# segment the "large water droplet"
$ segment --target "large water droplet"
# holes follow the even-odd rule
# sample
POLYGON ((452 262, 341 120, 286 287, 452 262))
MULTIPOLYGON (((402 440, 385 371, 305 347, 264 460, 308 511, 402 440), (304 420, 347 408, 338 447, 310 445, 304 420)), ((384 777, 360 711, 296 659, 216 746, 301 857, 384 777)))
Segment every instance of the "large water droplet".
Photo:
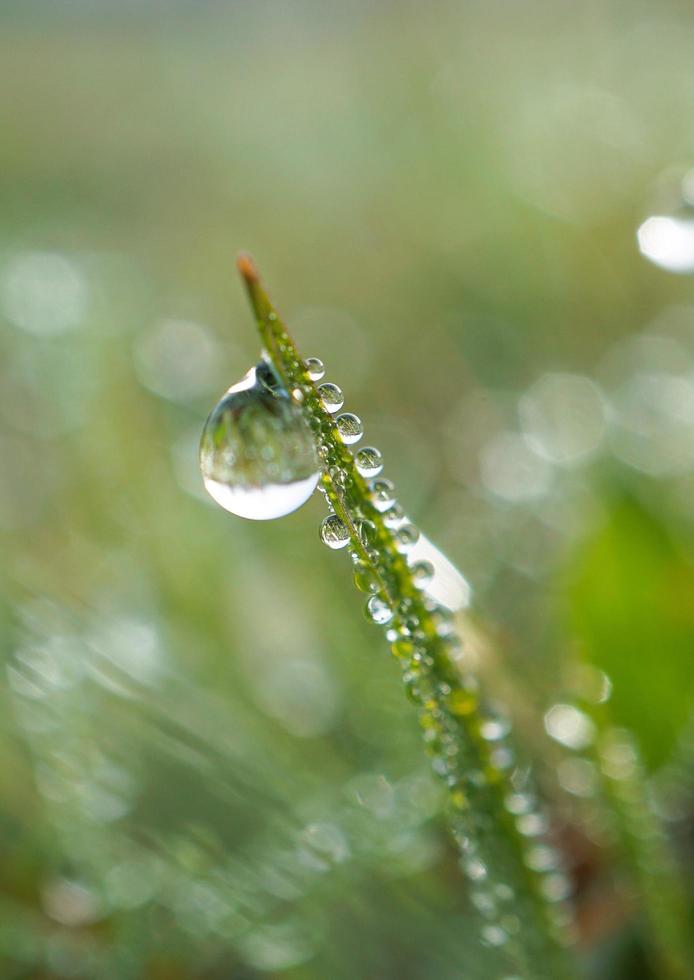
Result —
POLYGON ((221 506, 238 516, 256 520, 274 519, 293 512, 311 497, 319 478, 319 467, 313 436, 301 412, 281 385, 269 363, 262 361, 239 382, 230 388, 210 414, 203 430, 200 448, 200 465, 206 489, 221 506))

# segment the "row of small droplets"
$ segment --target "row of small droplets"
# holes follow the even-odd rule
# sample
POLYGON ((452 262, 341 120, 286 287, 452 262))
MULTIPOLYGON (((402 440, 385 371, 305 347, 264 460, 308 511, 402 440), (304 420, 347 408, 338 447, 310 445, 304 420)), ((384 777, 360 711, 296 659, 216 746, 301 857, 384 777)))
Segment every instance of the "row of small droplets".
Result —
MULTIPOLYGON (((321 541, 333 550, 350 547, 354 565, 354 580, 358 589, 368 594, 365 609, 367 618, 379 625, 385 626, 392 622, 399 612, 407 611, 407 607, 396 609, 387 599, 389 566, 381 552, 374 547, 377 542, 377 528, 355 494, 350 493, 350 473, 336 461, 328 469, 330 480, 349 513, 352 526, 335 512, 330 496, 326 494, 332 513, 325 518, 320 527, 321 541), (355 547, 352 538, 352 527, 357 531, 360 547, 355 547)), ((407 520, 396 500, 392 482, 380 477, 383 467, 381 451, 373 447, 365 447, 356 451, 353 458, 357 473, 367 481, 371 505, 381 517, 384 525, 392 534, 397 551, 404 556, 419 540, 419 530, 407 520)), ((345 412, 335 417, 334 424, 344 445, 352 447, 362 439, 364 429, 361 420, 353 413, 345 412)), ((342 391, 332 382, 324 382, 317 389, 324 409, 332 415, 340 411, 344 402, 342 391)), ((434 568, 429 561, 417 561, 410 566, 410 577, 418 589, 427 585, 434 573, 434 568)), ((319 434, 319 452, 324 463, 330 464, 333 447, 330 439, 332 424, 328 421, 323 423, 326 431, 319 434)), ((323 362, 313 357, 305 361, 309 377, 314 381, 320 381, 324 374, 323 362)))
MULTIPOLYGON (((511 739, 511 725, 503 713, 491 714, 468 704, 466 691, 459 689, 445 701, 441 715, 445 726, 449 729, 451 720, 460 724, 468 738, 476 742, 477 755, 483 766, 452 769, 446 777, 450 787, 451 816, 456 837, 462 853, 461 866, 470 883, 470 899, 487 924, 482 931, 482 939, 487 945, 502 946, 515 943, 525 920, 539 913, 552 942, 561 947, 572 941, 572 913, 566 902, 571 884, 562 869, 562 857, 548 841, 549 822, 534 791, 530 769, 518 765, 511 739), (474 836, 468 832, 470 811, 495 815, 495 822, 504 824, 504 836, 513 840, 512 849, 522 868, 505 866, 490 826, 484 827, 476 819, 474 836), (484 854, 476 843, 484 837, 484 854), (519 914, 524 903, 527 915, 519 914), (499 813, 499 807, 503 807, 503 819, 499 813)), ((560 967, 547 963, 548 977, 561 976, 560 967)), ((536 960, 529 973, 539 977, 536 960)), ((440 761, 435 758, 434 767, 439 771, 440 761)))
MULTIPOLYGON (((361 548, 350 547, 354 564, 354 580, 358 589, 369 594, 365 609, 367 618, 385 628, 387 641, 402 667, 407 695, 419 706, 421 723, 434 770, 448 784, 456 840, 462 852, 461 867, 471 884, 470 899, 484 920, 480 936, 486 945, 498 947, 513 944, 522 922, 512 911, 518 895, 507 881, 498 881, 480 854, 475 816, 468 797, 489 781, 508 780, 508 771, 516 764, 513 749, 506 739, 510 732, 509 720, 499 715, 485 717, 480 715, 477 678, 458 669, 463 663, 460 640, 450 611, 431 600, 424 591, 435 573, 429 561, 415 561, 408 565, 410 581, 419 594, 390 599, 384 596, 377 571, 388 572, 380 567, 383 556, 373 549, 373 525, 364 514, 358 500, 351 499, 353 524, 359 535, 361 548), (460 739, 460 721, 475 716, 478 740, 484 747, 486 773, 473 753, 466 753, 460 739), (425 617, 434 630, 433 637, 423 630, 425 617), (437 664, 451 665, 441 678, 433 654, 437 664)), ((547 823, 529 792, 513 792, 511 784, 504 804, 521 839, 521 848, 528 871, 541 874, 540 895, 552 906, 566 896, 566 880, 558 870, 558 857, 552 848, 541 842, 547 823)), ((372 504, 393 536, 396 549, 404 556, 419 540, 419 532, 407 519, 395 498, 393 483, 380 477, 383 466, 382 454, 372 446, 358 450, 353 457, 357 472, 368 481, 372 504)), ((320 525, 320 539, 333 550, 348 547, 352 542, 352 528, 334 509, 326 491, 331 512, 320 525)), ((353 413, 342 413, 333 421, 345 446, 355 445, 363 435, 362 421, 353 413)), ((341 390, 329 381, 317 387, 323 406, 331 415, 340 411, 344 402, 341 390)), ((349 473, 338 465, 329 466, 330 482, 349 500, 349 473)), ((548 909, 547 924, 564 940, 567 910, 554 907, 548 909)), ((324 375, 323 363, 310 357, 304 362, 311 381, 321 381, 324 375)), ((324 462, 331 462, 330 426, 329 422, 318 450, 324 462)))

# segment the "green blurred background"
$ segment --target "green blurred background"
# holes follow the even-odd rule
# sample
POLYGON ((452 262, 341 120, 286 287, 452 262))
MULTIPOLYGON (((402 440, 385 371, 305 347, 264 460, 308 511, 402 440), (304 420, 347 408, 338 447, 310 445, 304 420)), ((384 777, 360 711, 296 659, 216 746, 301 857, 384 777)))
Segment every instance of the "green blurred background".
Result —
MULTIPOLYGON (((687 732, 694 644, 694 246, 694 7, 680 3, 465 0, 461 2, 24 2, 0 5, 0 527, 3 536, 0 711, 0 975, 4 978, 233 978, 446 980, 496 977, 493 951, 480 949, 410 705, 379 635, 363 618, 345 557, 326 553, 317 536, 322 499, 280 522, 244 524, 205 499, 197 469, 197 442, 204 418, 223 390, 255 362, 259 344, 232 262, 239 248, 252 250, 304 353, 320 356, 385 458, 406 510, 466 573, 522 718, 520 735, 533 745, 544 709, 565 691, 565 665, 577 654, 609 673, 614 717, 637 735, 684 867, 691 856, 692 738, 687 732)), ((584 940, 585 969, 592 977, 648 977, 626 918, 584 940)), ((606 871, 592 868, 582 901, 599 905, 606 871)))

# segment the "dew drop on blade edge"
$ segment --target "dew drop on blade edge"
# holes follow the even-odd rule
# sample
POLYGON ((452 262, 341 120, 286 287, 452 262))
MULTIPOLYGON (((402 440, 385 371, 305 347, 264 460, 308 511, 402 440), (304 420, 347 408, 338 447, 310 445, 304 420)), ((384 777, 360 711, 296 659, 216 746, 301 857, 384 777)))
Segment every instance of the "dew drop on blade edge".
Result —
POLYGON ((319 381, 324 377, 325 369, 322 361, 316 357, 308 357, 305 361, 305 367, 310 379, 313 381, 319 381))
POLYGON ((395 488, 391 481, 384 479, 376 479, 371 482, 370 487, 374 506, 378 511, 383 512, 387 510, 394 504, 395 498, 395 488))
POLYGON ((339 411, 344 403, 344 397, 341 389, 336 385, 330 382, 326 382, 319 386, 318 391, 326 410, 331 414, 339 411))
POLYGON ((359 441, 363 434, 363 425, 360 419, 352 413, 344 413, 337 417, 336 422, 342 441, 347 445, 351 445, 359 441))
POLYGON ((346 523, 336 514, 329 514, 322 522, 320 526, 319 532, 322 542, 332 549, 336 550, 344 547, 349 543, 350 537, 349 529, 346 523))
POLYGON ((378 595, 372 595, 367 601, 365 609, 367 618, 378 625, 385 625, 389 623, 393 617, 393 611, 386 601, 378 595))
POLYGON ((235 515, 254 520, 275 519, 289 514, 304 504, 315 490, 320 474, 314 438, 301 411, 280 383, 272 368, 264 359, 241 380, 230 388, 211 412, 204 426, 200 447, 200 465, 205 487, 216 502, 235 515))
POLYGON ((382 455, 379 450, 373 447, 364 447, 355 454, 355 466, 362 477, 373 477, 379 475, 383 468, 383 460, 382 455))

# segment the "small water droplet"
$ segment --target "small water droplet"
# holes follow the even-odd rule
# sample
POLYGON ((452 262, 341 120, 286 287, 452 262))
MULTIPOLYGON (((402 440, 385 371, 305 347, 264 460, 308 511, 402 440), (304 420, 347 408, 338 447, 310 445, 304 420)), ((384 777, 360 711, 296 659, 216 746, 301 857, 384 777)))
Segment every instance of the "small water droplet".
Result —
POLYGON ((274 519, 293 512, 311 497, 319 478, 319 467, 314 439, 301 411, 293 402, 268 363, 264 360, 248 372, 244 379, 229 389, 209 415, 203 430, 200 447, 200 465, 206 489, 221 506, 238 516, 256 520, 274 519))
POLYGON ((329 470, 329 474, 335 487, 340 490, 345 490, 352 480, 347 471, 340 467, 336 466, 332 466, 329 470))
POLYGON ((367 601, 365 609, 366 615, 369 619, 378 625, 386 625, 393 619, 393 611, 389 605, 383 598, 378 595, 373 595, 367 601))
POLYGON ((530 794, 524 793, 512 793, 505 799, 505 807, 511 814, 518 815, 530 812, 534 807, 534 801, 530 794))
POLYGON ((469 898, 479 913, 487 917, 491 917, 496 915, 497 911, 496 903, 493 896, 490 893, 482 891, 473 891, 469 898))
POLYGON ((556 851, 548 845, 541 844, 531 848, 526 854, 525 859, 526 865, 533 870, 540 872, 555 870, 558 865, 558 859, 556 851))
POLYGON ((638 768, 638 754, 627 733, 620 730, 613 730, 608 732, 601 746, 601 767, 603 772, 608 778, 618 781, 627 781, 634 776, 638 768))
POLYGON ((348 445, 352 445, 360 440, 364 431, 362 422, 358 417, 352 413, 342 413, 336 420, 338 429, 343 442, 348 445))
POLYGON ((336 385, 327 381, 319 386, 318 391, 326 410, 331 413, 339 411, 344 403, 344 397, 341 389, 336 385))
POLYGON ((378 476, 383 468, 383 457, 379 450, 373 447, 364 447, 356 453, 355 462, 358 472, 364 477, 371 477, 378 476))
POLYGON ((483 941, 489 945, 497 947, 503 945, 508 939, 508 935, 504 929, 496 925, 488 925, 482 928, 481 934, 483 941))
POLYGON ((394 655, 403 660, 408 660, 411 658, 414 651, 414 647, 411 641, 405 638, 400 637, 396 630, 391 640, 387 635, 392 645, 392 651, 394 655))
POLYGON ((496 885, 494 889, 495 895, 500 901, 507 902, 513 901, 515 897, 515 894, 512 888, 506 883, 503 882, 496 885))
POLYGON ((406 524, 397 530, 396 535, 396 543, 399 551, 406 551, 413 547, 419 539, 420 533, 418 529, 413 524, 406 524))
POLYGON ((322 521, 319 531, 320 537, 324 544, 335 550, 343 548, 349 543, 350 537, 350 533, 347 525, 337 514, 330 514, 322 521))
POLYGON ((461 688, 454 689, 448 699, 448 706, 450 711, 453 715, 463 717, 472 713, 477 708, 477 700, 474 693, 468 690, 461 688))
POLYGON ((388 510, 394 504, 394 486, 390 480, 380 478, 372 481, 370 485, 373 503, 376 509, 381 512, 388 510))
POLYGON ((429 584, 433 577, 435 572, 434 566, 431 562, 424 560, 416 562, 410 566, 410 570, 413 582, 417 588, 424 588, 429 584))
POLYGON ((544 721, 546 731, 552 738, 569 748, 576 750, 584 749, 591 744, 595 736, 595 725, 587 714, 572 705, 559 703, 552 706, 545 714, 544 721))
POLYGON ((469 879, 474 882, 485 880, 487 877, 487 869, 484 863, 477 858, 471 858, 463 863, 463 868, 464 872, 469 879))
POLYGON ((360 540, 366 549, 371 549, 375 545, 377 538, 377 533, 375 524, 371 521, 367 520, 361 520, 358 524, 358 531, 360 540))
POLYGON ((587 759, 562 759, 557 768, 557 776, 559 780, 559 785, 569 793, 587 798, 594 794, 598 784, 598 772, 594 764, 587 759))
POLYGON ((539 813, 535 812, 531 812, 517 817, 516 821, 516 826, 520 834, 528 837, 539 836, 543 834, 547 831, 547 820, 539 813))
POLYGON ((406 520, 405 512, 400 504, 396 503, 384 514, 383 521, 387 527, 392 529, 396 528, 406 520))
POLYGON ((551 902, 559 902, 568 898, 572 890, 571 882, 568 876, 561 872, 555 872, 546 876, 542 883, 542 890, 546 898, 551 902))
POLYGON ((373 593, 379 590, 379 584, 377 576, 372 567, 367 562, 359 561, 355 566, 353 575, 356 588, 365 593, 373 593))
POLYGON ((483 739, 487 741, 497 741, 505 736, 509 730, 509 726, 507 721, 503 719, 488 719, 481 724, 480 729, 480 733, 483 739))
POLYGON ((513 751, 510 747, 502 746, 493 750, 490 754, 490 761, 497 769, 504 770, 511 768, 515 761, 515 756, 513 751))
POLYGON ((312 381, 319 381, 324 377, 325 371, 323 362, 318 357, 308 357, 305 361, 305 366, 309 376, 312 381))

